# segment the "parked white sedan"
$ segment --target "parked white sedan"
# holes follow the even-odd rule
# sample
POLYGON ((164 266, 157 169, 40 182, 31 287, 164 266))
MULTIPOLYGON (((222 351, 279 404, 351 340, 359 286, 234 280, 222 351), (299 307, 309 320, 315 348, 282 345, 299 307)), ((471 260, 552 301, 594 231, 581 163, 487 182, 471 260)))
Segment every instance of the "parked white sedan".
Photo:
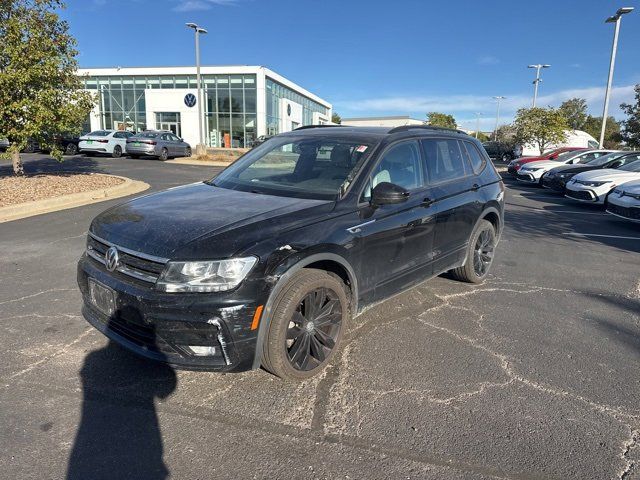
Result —
POLYGON ((607 212, 624 219, 640 223, 640 180, 636 180, 624 184, 616 188, 609 196, 607 206, 607 212))
POLYGON ((531 162, 523 165, 517 174, 517 180, 527 183, 538 184, 542 185, 542 178, 545 173, 556 167, 563 165, 573 165, 586 163, 612 152, 611 150, 584 150, 580 151, 567 152, 560 155, 554 160, 544 160, 531 162))
POLYGON ((78 145, 80 152, 88 156, 92 156, 99 153, 108 154, 115 158, 119 158, 125 152, 127 139, 134 135, 132 132, 111 130, 97 130, 81 137, 78 145))
POLYGON ((565 196, 572 199, 584 202, 603 205, 607 202, 607 198, 614 188, 627 182, 636 180, 640 180, 640 159, 617 169, 608 169, 594 170, 581 173, 575 176, 567 183, 565 196))

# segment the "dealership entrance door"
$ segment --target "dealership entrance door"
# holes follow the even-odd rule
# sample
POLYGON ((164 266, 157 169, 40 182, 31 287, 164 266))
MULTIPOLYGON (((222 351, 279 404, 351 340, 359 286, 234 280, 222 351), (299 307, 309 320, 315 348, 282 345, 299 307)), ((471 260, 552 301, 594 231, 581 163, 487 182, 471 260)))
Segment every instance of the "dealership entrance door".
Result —
POLYGON ((158 112, 155 114, 156 118, 156 129, 161 130, 165 130, 170 131, 179 137, 181 137, 181 118, 179 112, 158 112))

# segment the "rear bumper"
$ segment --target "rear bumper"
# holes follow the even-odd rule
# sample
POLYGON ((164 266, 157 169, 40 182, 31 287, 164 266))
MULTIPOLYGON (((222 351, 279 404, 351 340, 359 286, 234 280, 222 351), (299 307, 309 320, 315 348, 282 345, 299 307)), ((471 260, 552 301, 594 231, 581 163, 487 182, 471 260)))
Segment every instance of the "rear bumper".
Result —
POLYGON ((134 155, 158 156, 160 154, 155 151, 156 147, 152 145, 142 146, 134 146, 130 144, 127 144, 125 149, 127 154, 134 155))
POLYGON ((259 290, 256 285, 245 287, 243 291, 206 294, 169 294, 107 272, 99 264, 83 255, 78 264, 77 279, 83 298, 83 316, 93 326, 112 340, 135 353, 150 359, 167 363, 184 369, 220 371, 224 372, 243 371, 253 368, 258 330, 251 330, 251 324, 257 305, 265 301, 261 297, 268 294, 264 282, 259 290), (112 290, 115 296, 114 314, 108 316, 98 310, 94 305, 89 292, 89 278, 112 290), (206 355, 197 355, 188 346, 208 347, 212 350, 206 355))

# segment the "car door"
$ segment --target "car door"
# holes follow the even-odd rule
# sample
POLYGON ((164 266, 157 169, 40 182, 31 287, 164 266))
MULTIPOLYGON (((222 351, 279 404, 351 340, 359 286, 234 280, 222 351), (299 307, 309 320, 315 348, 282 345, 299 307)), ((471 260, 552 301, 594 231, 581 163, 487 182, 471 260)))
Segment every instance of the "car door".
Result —
POLYGON ((170 134, 168 133, 164 133, 160 135, 161 144, 161 148, 166 148, 168 153, 169 157, 175 156, 175 146, 173 142, 171 141, 170 134))
POLYGON ((359 253, 358 262, 361 274, 360 287, 363 296, 369 300, 382 299, 432 275, 431 256, 435 218, 430 209, 430 193, 424 182, 423 160, 418 142, 413 140, 393 144, 382 153, 379 161, 371 172, 366 186, 360 196, 360 222, 348 229, 356 238, 354 246, 359 253), (398 204, 373 207, 370 203, 372 188, 382 182, 389 182, 401 186, 409 191, 410 195, 406 202, 398 204))
POLYGON ((431 191, 436 222, 433 242, 434 262, 434 274, 449 270, 463 260, 466 252, 466 247, 472 230, 478 217, 481 204, 478 200, 478 191, 481 187, 473 173, 464 142, 460 142, 454 138, 431 138, 422 140, 421 144, 426 160, 426 172, 431 191))
POLYGON ((186 144, 177 136, 173 134, 170 135, 173 144, 174 146, 175 155, 181 157, 185 155, 186 153, 186 144))

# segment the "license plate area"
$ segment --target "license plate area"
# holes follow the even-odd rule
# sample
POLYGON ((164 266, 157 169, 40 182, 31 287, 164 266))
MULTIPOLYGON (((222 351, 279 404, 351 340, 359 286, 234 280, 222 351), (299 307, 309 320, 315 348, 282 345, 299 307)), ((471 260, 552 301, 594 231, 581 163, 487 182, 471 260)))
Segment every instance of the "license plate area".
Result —
POLYGON ((99 311, 110 318, 114 314, 116 302, 115 301, 116 296, 115 291, 93 279, 89 278, 88 280, 89 294, 92 305, 99 311))

